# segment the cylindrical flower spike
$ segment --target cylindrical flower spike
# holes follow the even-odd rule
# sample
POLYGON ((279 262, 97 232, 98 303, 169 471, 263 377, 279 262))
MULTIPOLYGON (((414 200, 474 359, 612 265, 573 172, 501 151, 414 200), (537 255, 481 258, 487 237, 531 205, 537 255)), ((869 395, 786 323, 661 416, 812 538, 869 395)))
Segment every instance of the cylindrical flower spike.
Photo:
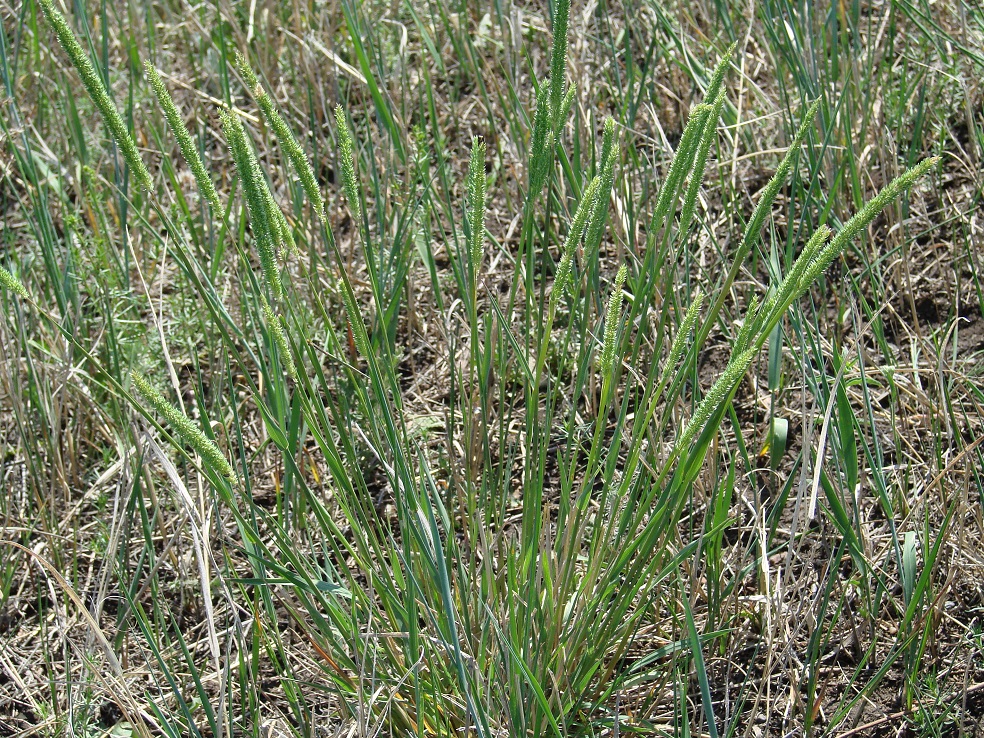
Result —
POLYGON ((266 298, 261 295, 263 312, 269 329, 276 345, 286 372, 293 379, 297 380, 297 370, 293 359, 292 352, 279 316, 274 312, 266 298))
POLYGON ((0 265, 0 285, 20 296, 26 299, 30 298, 26 288, 13 274, 0 265))
POLYGON ((485 240, 486 194, 486 180, 485 165, 486 145, 476 137, 473 138, 467 183, 468 207, 467 215, 469 230, 469 256, 472 273, 473 285, 477 287, 485 240))
POLYGON ((809 285, 844 248, 852 240, 891 202, 939 162, 940 156, 926 159, 897 177, 856 213, 833 238, 828 246, 820 251, 814 263, 807 268, 802 277, 804 288, 809 285))
POLYGON ((725 370, 712 386, 708 394, 699 404, 690 421, 686 426, 675 447, 676 453, 685 452, 695 438, 701 431, 713 413, 729 396, 734 388, 744 375, 758 351, 758 347, 752 347, 732 358, 725 370))
POLYGON ((588 215, 593 212, 601 178, 596 175, 582 193, 582 196, 569 230, 565 243, 560 262, 557 268, 555 279, 551 294, 551 301, 555 302, 568 288, 573 265, 574 253, 587 225, 588 215))
POLYGON ((131 378, 138 391, 178 435, 183 440, 190 446, 216 471, 231 482, 236 483, 237 477, 233 468, 216 444, 189 418, 165 399, 163 395, 144 378, 136 372, 131 372, 131 378))
POLYGON ((615 166, 621 153, 618 143, 614 141, 614 119, 608 118, 605 123, 602 164, 599 189, 590 221, 590 225, 585 237, 585 253, 593 256, 599 248, 604 232, 614 179, 615 166))
POLYGON ((553 19, 553 38, 551 52, 550 92, 550 108, 552 120, 552 126, 555 131, 562 125, 561 121, 562 109, 565 103, 564 99, 564 91, 566 75, 569 16, 571 0, 559 0, 555 8, 553 19))
POLYGON ((551 127, 551 116, 549 98, 549 82, 540 85, 536 101, 531 138, 529 159, 530 163, 529 176, 529 197, 536 197, 541 191, 546 181, 553 158, 554 136, 551 127))
POLYGON ((136 143, 91 61, 66 20, 51 0, 38 0, 44 15, 66 53, 79 74, 83 85, 99 112, 141 189, 149 191, 153 188, 152 178, 139 153, 136 143))
POLYGON ((619 269, 616 275, 614 288, 607 305, 603 346, 600 365, 603 376, 609 376, 614 368, 615 346, 619 321, 621 317, 621 307, 624 294, 623 289, 627 273, 627 267, 623 264, 619 269))
POLYGON ((361 226, 362 219, 361 200, 359 194, 359 186, 354 161, 354 142, 348 127, 344 112, 341 106, 337 105, 335 109, 335 113, 340 151, 340 162, 342 170, 343 189, 357 227, 361 226))
POLYGON ((223 110, 220 115, 236 168, 240 177, 264 277, 271 291, 279 297, 284 292, 277 265, 275 252, 280 243, 280 229, 274 213, 276 205, 273 201, 262 172, 250 146, 241 122, 235 114, 223 110))
POLYGON ((259 82, 244 56, 240 54, 237 58, 237 64, 266 120, 272 129, 280 145, 300 179, 301 184, 321 221, 326 223, 325 203, 310 160, 288 125, 274 105, 272 100, 259 82))
POLYGON ((180 149, 205 199, 216 209, 220 208, 219 198, 213 182, 201 158, 198 150, 167 88, 164 84, 157 70, 149 61, 145 61, 145 68, 148 78, 157 97, 169 126, 177 141, 180 149))

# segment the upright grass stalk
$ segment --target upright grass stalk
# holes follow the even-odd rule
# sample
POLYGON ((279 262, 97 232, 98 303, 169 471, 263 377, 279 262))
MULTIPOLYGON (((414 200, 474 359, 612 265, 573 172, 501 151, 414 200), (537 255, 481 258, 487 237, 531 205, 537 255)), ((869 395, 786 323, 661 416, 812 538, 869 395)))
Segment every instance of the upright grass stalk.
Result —
POLYGON ((546 318, 534 376, 538 382, 542 375, 548 352, 558 302, 570 287, 575 251, 580 242, 585 229, 590 225, 588 221, 589 215, 593 212, 600 181, 600 177, 595 177, 584 190, 572 221, 562 249, 560 262, 557 267, 553 285, 549 298, 546 318))
POLYGON ((54 31, 60 43, 79 75, 83 85, 99 112, 141 189, 149 191, 153 188, 152 178, 140 155, 136 144, 91 61, 66 20, 51 0, 38 0, 45 18, 54 31))
MULTIPOLYGON (((362 209, 361 190, 355 166, 355 146, 342 106, 337 104, 334 111, 337 129, 343 190, 347 202, 357 231, 362 232, 362 209)), ((348 277, 344 272, 340 286, 344 306, 354 342, 360 354, 365 358, 370 357, 370 345, 368 333, 348 277)))

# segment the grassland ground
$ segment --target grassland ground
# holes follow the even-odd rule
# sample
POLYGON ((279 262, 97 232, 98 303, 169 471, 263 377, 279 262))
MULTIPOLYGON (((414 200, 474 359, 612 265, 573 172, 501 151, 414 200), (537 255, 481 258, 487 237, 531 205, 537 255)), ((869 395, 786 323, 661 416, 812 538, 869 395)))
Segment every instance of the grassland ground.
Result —
POLYGON ((984 736, 984 228, 979 209, 984 175, 984 8, 969 0, 689 0, 591 0, 573 3, 500 0, 253 0, 249 2, 0 0, 0 210, 0 401, 0 736, 346 736, 984 736), (767 320, 815 234, 842 233, 888 183, 930 157, 940 157, 887 203, 767 320), (49 5, 62 14, 125 126, 122 144, 52 20, 49 5), (189 133, 184 147, 144 64, 155 68, 189 133), (152 181, 145 190, 124 141, 131 137, 152 181))

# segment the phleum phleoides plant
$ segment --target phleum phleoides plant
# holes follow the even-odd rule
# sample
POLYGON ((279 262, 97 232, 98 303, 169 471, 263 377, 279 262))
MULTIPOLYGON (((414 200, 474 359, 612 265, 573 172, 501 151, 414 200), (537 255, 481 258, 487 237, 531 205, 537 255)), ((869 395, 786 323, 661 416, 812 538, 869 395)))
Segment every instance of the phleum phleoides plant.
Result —
MULTIPOLYGON (((555 3, 549 77, 535 83, 516 253, 494 255, 486 217, 497 187, 485 168, 497 149, 472 139, 467 176, 454 192, 461 220, 447 224, 448 254, 456 253, 447 304, 463 311, 470 344, 462 359, 453 341, 439 363, 449 390, 438 427, 447 435, 446 449, 436 454, 406 409, 395 338, 415 252, 404 230, 427 200, 426 182, 409 202, 373 203, 381 188, 363 187, 366 157, 341 105, 333 116, 341 194, 348 209, 347 236, 366 264, 368 296, 342 260, 318 167, 244 57, 236 65, 260 117, 230 106, 217 111, 238 193, 220 192, 159 72, 147 62, 147 79, 205 202, 242 225, 236 253, 225 258, 236 291, 216 289, 218 266, 199 260, 187 235, 159 206, 154 180, 92 63, 51 0, 38 0, 50 24, 167 233, 168 245, 227 359, 214 377, 226 451, 134 368, 131 382, 182 447, 192 447, 207 467, 245 492, 269 482, 278 496, 272 513, 247 494, 220 496, 236 517, 241 538, 226 553, 249 561, 249 577, 222 571, 246 599, 258 624, 239 646, 269 656, 300 724, 308 720, 304 691, 315 677, 292 674, 281 630, 296 627, 345 715, 365 727, 384 720, 399 735, 595 735, 617 694, 629 681, 666 679, 658 659, 635 658, 636 636, 697 546, 680 538, 678 524, 704 460, 745 374, 787 312, 874 217, 935 164, 929 159, 898 177, 839 230, 818 224, 784 277, 745 305, 726 365, 704 396, 689 378, 787 179, 816 127, 817 104, 807 108, 774 177, 761 192, 726 272, 711 292, 692 291, 672 334, 650 343, 654 315, 681 289, 678 259, 700 230, 699 197, 728 97, 729 49, 705 82, 705 101, 693 106, 671 161, 664 170, 637 258, 615 265, 601 255, 622 158, 618 121, 605 119, 596 163, 588 172, 564 171, 570 113, 577 93, 566 72, 570 0, 555 3), (270 171, 247 120, 266 124, 291 171, 270 171), (483 277, 493 258, 513 264, 505 300, 488 293, 483 277), (373 227, 371 208, 397 211, 397 229, 373 227), (309 208, 285 200, 296 176, 309 208), (305 257, 293 251, 293 228, 312 246, 305 257), (255 477, 261 452, 275 482, 255 477)), ((169 729, 189 733, 196 716, 190 709, 169 729)), ((0 285, 24 295, 20 282, 0 268, 0 285)), ((700 638, 687 644, 699 662, 700 638)), ((716 719, 705 698, 707 723, 716 719)))

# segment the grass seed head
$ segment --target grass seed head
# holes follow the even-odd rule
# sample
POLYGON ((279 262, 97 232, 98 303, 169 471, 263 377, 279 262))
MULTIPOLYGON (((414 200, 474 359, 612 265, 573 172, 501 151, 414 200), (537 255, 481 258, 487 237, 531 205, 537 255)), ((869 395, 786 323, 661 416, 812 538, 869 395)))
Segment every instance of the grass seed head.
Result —
POLYGON ((720 376, 715 382, 706 396, 699 404, 692 417, 682 433, 675 447, 675 456, 684 453, 704 427, 713 414, 729 397, 747 370, 758 351, 758 347, 752 347, 734 356, 720 376))
POLYGON ((20 281, 9 271, 0 265, 0 285, 23 298, 29 299, 29 294, 26 288, 21 281, 20 281))
POLYGON ((795 135, 793 140, 771 179, 763 190, 752 216, 747 225, 739 252, 742 258, 758 236, 780 188, 786 180, 794 158, 814 121, 822 100, 818 98, 807 111, 795 135))
POLYGON ((255 157, 241 122, 235 112, 221 111, 221 119, 236 169, 239 174, 264 277, 272 293, 280 297, 284 292, 276 260, 276 251, 281 241, 280 227, 274 214, 277 207, 267 186, 265 177, 255 157))
POLYGON ((738 42, 734 41, 729 47, 722 56, 721 60, 715 69, 709 82, 705 95, 706 100, 714 100, 718 95, 735 52, 738 46, 738 42))
POLYGON ((266 298, 261 296, 263 313, 272 336, 276 345, 286 372, 292 379, 297 380, 297 370, 293 359, 292 352, 279 316, 274 312, 266 298))
POLYGON ((683 237, 687 235, 695 209, 701 184, 702 184, 710 147, 714 140, 726 93, 721 89, 714 102, 704 115, 703 128, 693 164, 691 178, 684 197, 684 203, 680 218, 680 232, 683 237))
POLYGON ((588 224, 589 215, 594 211, 600 183, 600 177, 596 176, 590 182, 583 192, 568 233, 556 273, 551 298, 554 302, 569 289, 575 251, 588 224))
POLYGON ((354 160, 355 149, 353 139, 349 130, 344 111, 340 104, 335 107, 335 117, 337 126, 343 182, 343 189, 357 227, 361 227, 362 217, 360 192, 354 160))
POLYGON ((566 73, 570 0, 559 0, 555 8, 553 19, 553 33, 551 53, 550 90, 550 107, 553 130, 558 130, 561 124, 561 117, 564 104, 564 92, 566 73))
POLYGON ((80 76, 83 85, 91 99, 99 111, 111 135, 141 188, 149 192, 153 186, 152 178, 140 155, 136 144, 93 64, 64 17, 54 5, 52 0, 38 0, 45 17, 55 33, 62 47, 80 76))
POLYGON ((614 287, 607 304, 603 346, 601 358, 601 370, 604 376, 610 376, 614 368, 615 346, 618 328, 621 317, 621 307, 624 294, 623 290, 627 272, 627 267, 623 264, 619 269, 616 275, 614 287))
MULTIPOLYGON (((603 146, 603 151, 607 148, 607 154, 603 160, 598 191, 585 240, 587 254, 595 255, 599 249, 604 233, 614 180, 615 166, 620 155, 620 149, 617 142, 611 141, 607 146, 603 146)), ((608 126, 606 121, 606 140, 609 136, 608 126)))
POLYGON ((930 157, 898 176, 857 212, 834 237, 829 245, 819 253, 815 264, 811 264, 802 277, 808 284, 819 275, 840 251, 862 231, 886 206, 897 198, 902 192, 910 187, 938 163, 941 157, 930 157))
POLYGON ((216 471, 235 485, 237 477, 231 465, 219 448, 192 420, 166 400, 163 395, 150 384, 146 379, 136 372, 131 372, 131 378, 137 390, 178 435, 183 440, 190 446, 216 471))
POLYGON ((487 183, 485 170, 486 144, 477 137, 473 137, 467 183, 469 239, 469 255, 471 264, 473 283, 477 285, 482 257, 484 249, 487 183))
POLYGON ((194 177, 204 198, 216 209, 220 208, 219 198, 213 182, 200 156, 198 149, 158 71, 149 61, 145 61, 146 73, 164 114, 165 118, 194 177))
POLYGON ((667 175, 660 188, 647 236, 647 252, 654 246, 656 236, 663 228, 671 211, 671 207, 677 200, 680 185, 687 172, 693 170, 697 149, 704 127, 704 123, 709 106, 702 103, 692 109, 674 155, 667 175))
POLYGON ((554 136, 552 129, 549 101, 549 82, 541 84, 537 95, 530 146, 529 193, 530 198, 537 196, 541 192, 549 174, 550 166, 553 160, 554 136))
POLYGON ((270 97, 258 81, 255 74, 244 56, 240 52, 237 56, 237 65, 265 119, 270 126, 282 150, 288 158, 320 220, 326 223, 325 202, 310 160, 289 126, 280 114, 270 97))
POLYGON ((691 333, 695 327, 704 299, 704 292, 698 288, 693 295, 680 327, 673 341, 667 361, 661 374, 660 385, 664 384, 677 366, 690 338, 691 333))

